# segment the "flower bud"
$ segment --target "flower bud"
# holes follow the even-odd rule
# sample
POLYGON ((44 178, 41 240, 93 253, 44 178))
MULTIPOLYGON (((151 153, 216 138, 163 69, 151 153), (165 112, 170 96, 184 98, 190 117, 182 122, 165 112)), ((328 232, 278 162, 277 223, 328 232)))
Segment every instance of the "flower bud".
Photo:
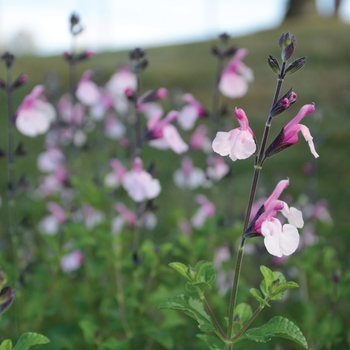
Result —
POLYGON ((6 82, 4 81, 0 78, 0 88, 5 89, 6 89, 6 82))
POLYGON ((15 58, 15 56, 9 52, 8 51, 4 53, 1 57, 2 60, 4 61, 7 68, 11 68, 14 62, 15 58))
POLYGON ((142 58, 146 55, 145 51, 144 51, 140 48, 136 48, 129 53, 129 58, 132 60, 138 60, 142 58))
POLYGON ((230 47, 223 53, 224 57, 229 57, 233 55, 237 52, 238 48, 235 46, 231 46, 233 47, 230 47))
POLYGON ((2 288, 0 292, 0 315, 9 308, 13 301, 15 296, 15 292, 10 286, 6 286, 2 288))
POLYGON ((12 88, 15 89, 22 86, 23 85, 27 82, 28 78, 28 76, 23 74, 21 75, 16 79, 12 85, 12 88))
POLYGON ((287 68, 285 72, 286 75, 290 75, 296 72, 303 67, 306 63, 307 58, 306 57, 302 57, 292 62, 287 68))
POLYGON ((216 45, 213 45, 211 48, 211 52, 214 56, 218 56, 220 55, 220 51, 216 45))
POLYGON ((270 55, 269 54, 268 60, 268 64, 270 68, 271 68, 274 73, 279 74, 280 72, 280 68, 279 64, 277 60, 274 56, 270 55))
POLYGON ((95 54, 95 52, 90 50, 88 50, 84 52, 77 56, 76 60, 78 61, 82 61, 89 58, 94 56, 95 54))
POLYGON ((275 104, 272 108, 270 112, 270 116, 274 117, 280 114, 290 107, 290 106, 296 102, 297 96, 295 92, 294 93, 293 88, 292 88, 286 92, 275 104))
POLYGON ((279 46, 281 47, 282 51, 281 55, 282 59, 284 62, 288 61, 291 57, 293 55, 296 44, 296 39, 294 35, 293 35, 289 32, 283 34, 282 35, 279 40, 279 46))
POLYGON ((229 41, 230 37, 231 36, 226 33, 221 33, 223 34, 219 35, 219 39, 224 43, 227 43, 229 41))

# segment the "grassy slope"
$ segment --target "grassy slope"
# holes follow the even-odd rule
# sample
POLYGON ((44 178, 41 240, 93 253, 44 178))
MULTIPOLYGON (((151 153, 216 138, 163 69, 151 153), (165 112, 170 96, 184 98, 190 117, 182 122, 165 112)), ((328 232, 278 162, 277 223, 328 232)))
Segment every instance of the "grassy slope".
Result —
MULTIPOLYGON (((287 176, 291 178, 291 192, 298 193, 312 186, 316 198, 326 197, 329 201, 332 215, 337 222, 336 229, 336 244, 344 254, 350 243, 348 237, 342 245, 342 238, 346 237, 346 231, 350 224, 348 210, 350 179, 350 169, 348 151, 350 124, 348 113, 350 105, 350 52, 349 27, 341 23, 317 19, 311 22, 292 22, 284 23, 281 28, 231 40, 238 46, 248 48, 249 54, 245 60, 247 65, 253 68, 255 75, 255 82, 251 85, 248 95, 238 101, 227 101, 231 109, 236 105, 245 109, 259 140, 275 86, 275 78, 267 66, 266 61, 268 54, 279 55, 277 41, 281 33, 288 30, 297 36, 298 43, 295 56, 308 56, 308 63, 304 69, 287 80, 284 90, 294 85, 299 99, 294 107, 275 121, 273 134, 277 133, 283 125, 293 117, 304 103, 316 102, 317 110, 313 117, 309 117, 304 121, 313 134, 320 157, 316 162, 312 158, 303 139, 298 144, 267 162, 261 180, 271 188, 276 181, 287 176), (312 179, 302 174, 301 168, 304 163, 311 161, 315 165, 317 177, 312 179)), ((211 95, 215 66, 214 58, 209 53, 212 42, 199 43, 151 49, 147 50, 150 66, 142 75, 143 89, 165 86, 172 92, 180 91, 190 92, 207 107, 211 108, 211 95)), ((66 66, 59 57, 41 58, 26 57, 18 59, 14 68, 14 74, 28 72, 30 84, 17 93, 17 102, 35 84, 40 83, 45 72, 50 69, 56 71, 62 79, 63 89, 67 84, 66 77, 67 73, 66 66)), ((80 72, 87 67, 100 70, 106 79, 127 56, 124 52, 101 54, 80 66, 80 72)), ((251 175, 245 171, 251 168, 251 163, 245 164, 238 163, 233 166, 235 180, 245 185, 236 190, 236 198, 246 194, 251 175)), ((42 149, 42 138, 35 140, 24 138, 27 148, 42 149)), ((164 175, 171 161, 166 155, 157 155, 164 175)), ((23 167, 30 169, 34 156, 20 161, 23 167)), ((0 148, 5 148, 4 128, 1 132, 0 148)), ((1 106, 6 102, 2 93, 0 99, 1 106)), ((243 207, 246 203, 237 203, 238 208, 243 207)), ((1 124, 5 113, 1 110, 1 124)), ((2 68, 0 74, 5 76, 2 68)), ((5 165, 1 160, 3 170, 5 165)))

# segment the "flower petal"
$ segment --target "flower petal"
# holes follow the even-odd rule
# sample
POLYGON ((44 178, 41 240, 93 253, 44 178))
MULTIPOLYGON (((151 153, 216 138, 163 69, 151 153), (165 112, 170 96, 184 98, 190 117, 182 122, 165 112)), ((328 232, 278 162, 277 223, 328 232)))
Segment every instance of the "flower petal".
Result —
POLYGON ((282 229, 281 223, 276 219, 271 219, 273 220, 267 220, 263 222, 261 228, 261 232, 264 237, 264 243, 267 250, 270 254, 278 257, 282 257, 282 253, 280 245, 280 237, 282 229))
POLYGON ((284 226, 283 224, 283 230, 280 236, 280 248, 283 255, 288 256, 295 252, 298 247, 299 243, 299 239, 300 237, 298 231, 295 226, 289 224, 285 224, 284 226))

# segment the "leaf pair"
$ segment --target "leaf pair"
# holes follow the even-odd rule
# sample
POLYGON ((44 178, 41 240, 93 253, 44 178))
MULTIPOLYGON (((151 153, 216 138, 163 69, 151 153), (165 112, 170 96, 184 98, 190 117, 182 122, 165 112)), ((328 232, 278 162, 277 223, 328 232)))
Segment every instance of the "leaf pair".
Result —
POLYGON ((49 342, 48 338, 40 334, 28 332, 23 334, 22 335, 18 341, 14 348, 12 348, 12 341, 9 339, 3 341, 0 346, 0 350, 27 350, 30 346, 42 344, 45 344, 49 342))

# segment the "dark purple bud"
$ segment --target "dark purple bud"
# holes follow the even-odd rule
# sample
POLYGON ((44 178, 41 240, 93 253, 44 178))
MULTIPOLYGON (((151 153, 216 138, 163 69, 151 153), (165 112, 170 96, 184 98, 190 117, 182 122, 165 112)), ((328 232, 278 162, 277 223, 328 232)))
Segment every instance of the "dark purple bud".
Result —
POLYGON ((79 24, 80 19, 78 15, 75 13, 73 13, 70 18, 70 23, 72 27, 78 24, 79 24))
POLYGON ((73 56, 72 55, 72 54, 67 51, 65 51, 62 53, 62 57, 67 60, 70 61, 71 61, 73 56))
POLYGON ((0 77, 0 88, 5 89, 6 89, 6 84, 0 77))
POLYGON ((229 57, 235 54, 237 51, 238 50, 236 46, 233 46, 229 48, 224 52, 224 55, 225 57, 229 57))
POLYGON ((5 52, 1 57, 2 60, 4 61, 7 68, 11 68, 14 62, 15 58, 15 56, 9 52, 5 52))
POLYGON ((24 143, 20 142, 17 147, 15 151, 15 154, 18 156, 22 156, 26 155, 26 151, 24 149, 23 144, 24 143))
POLYGON ((79 62, 87 59, 94 56, 95 54, 96 53, 90 50, 87 50, 76 57, 76 60, 79 61, 79 62))
POLYGON ((265 157, 270 157, 293 145, 294 144, 290 143, 283 142, 285 134, 284 132, 284 128, 282 128, 280 132, 274 140, 269 146, 265 152, 265 157))
POLYGON ((146 59, 142 59, 136 66, 135 68, 138 70, 145 69, 148 65, 148 60, 146 59))
POLYGON ((229 41, 230 37, 231 36, 226 33, 221 33, 223 34, 219 35, 219 39, 224 43, 227 43, 229 41))
POLYGON ((144 51, 140 48, 135 48, 134 50, 129 53, 129 58, 132 60, 138 60, 142 58, 146 55, 145 51, 144 51))
POLYGON ((215 56, 219 56, 220 54, 220 52, 216 45, 213 45, 211 48, 211 53, 215 56))
POLYGON ((0 158, 3 157, 7 156, 6 155, 6 152, 2 149, 0 149, 0 158))
POLYGON ((290 107, 290 106, 296 102, 297 96, 295 92, 293 92, 293 88, 292 88, 286 92, 275 104, 272 108, 270 112, 270 116, 274 117, 280 114, 290 107))
POLYGON ((28 79, 28 76, 23 74, 21 75, 16 79, 12 85, 12 88, 15 89, 20 87, 26 83, 28 79))
POLYGON ((339 284, 343 276, 343 272, 341 268, 337 268, 336 271, 335 269, 332 275, 332 279, 335 284, 339 284))
POLYGON ((268 64, 270 68, 271 68, 274 73, 279 74, 280 72, 280 68, 279 64, 277 60, 274 56, 270 55, 269 54, 268 60, 268 64))
POLYGON ((0 315, 8 309, 14 300, 15 296, 15 292, 10 286, 6 286, 0 290, 0 315))
POLYGON ((286 75, 290 75, 296 72, 300 69, 306 64, 307 59, 306 57, 302 57, 292 62, 287 68, 285 72, 286 75))
POLYGON ((282 50, 286 48, 286 47, 292 43, 294 43, 294 46, 296 46, 296 40, 295 36, 290 33, 291 32, 285 32, 287 33, 283 33, 279 39, 279 45, 282 50))

